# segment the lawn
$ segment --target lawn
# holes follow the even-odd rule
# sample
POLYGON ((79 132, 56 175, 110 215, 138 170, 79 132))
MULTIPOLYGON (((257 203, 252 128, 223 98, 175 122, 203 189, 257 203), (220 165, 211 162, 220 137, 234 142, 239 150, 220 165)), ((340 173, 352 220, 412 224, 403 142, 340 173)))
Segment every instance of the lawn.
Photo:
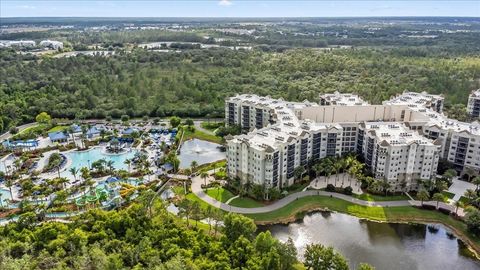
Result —
POLYGON ((70 127, 67 126, 56 126, 54 127, 47 131, 49 132, 47 133, 54 132, 64 131, 70 127))
POLYGON ((235 196, 235 195, 228 190, 220 187, 221 188, 212 188, 207 190, 207 195, 215 199, 224 203, 235 196))
POLYGON ((371 194, 367 193, 363 193, 359 195, 357 194, 352 194, 352 197, 366 201, 392 201, 405 200, 409 200, 411 199, 407 196, 402 194, 403 195, 398 195, 386 196, 371 194))
POLYGON ((187 127, 183 128, 184 132, 184 136, 183 141, 189 140, 194 138, 211 142, 220 144, 222 143, 222 139, 221 137, 210 134, 208 134, 197 129, 193 132, 188 129, 187 127))
POLYGON ((456 195, 455 194, 447 191, 443 191, 442 194, 445 197, 449 199, 454 199, 452 198, 456 195))
POLYGON ((13 138, 14 139, 18 139, 22 140, 29 139, 34 139, 38 137, 40 135, 47 129, 49 125, 43 124, 36 124, 36 125, 29 127, 14 135, 13 138))
POLYGON ((226 160, 222 160, 218 161, 201 165, 197 167, 196 171, 199 172, 204 172, 208 171, 213 170, 214 167, 214 165, 216 170, 222 168, 222 167, 226 167, 226 160))
POLYGON ((464 223, 449 216, 436 211, 418 209, 410 206, 398 207, 370 207, 357 205, 340 199, 323 196, 311 196, 301 198, 280 209, 271 212, 258 214, 249 214, 245 215, 259 222, 278 222, 284 220, 291 220, 298 213, 313 209, 327 209, 352 215, 362 218, 366 218, 378 221, 401 222, 427 222, 442 223, 455 229, 457 233, 469 238, 477 248, 477 251, 480 244, 480 239, 469 233, 464 223))
POLYGON ((187 199, 191 201, 195 202, 195 201, 199 203, 201 208, 205 210, 206 209, 208 208, 209 204, 205 202, 198 197, 193 193, 189 193, 184 197, 187 199))
POLYGON ((264 204, 248 197, 240 197, 233 200, 229 203, 229 205, 234 206, 248 208, 252 208, 265 206, 264 204))

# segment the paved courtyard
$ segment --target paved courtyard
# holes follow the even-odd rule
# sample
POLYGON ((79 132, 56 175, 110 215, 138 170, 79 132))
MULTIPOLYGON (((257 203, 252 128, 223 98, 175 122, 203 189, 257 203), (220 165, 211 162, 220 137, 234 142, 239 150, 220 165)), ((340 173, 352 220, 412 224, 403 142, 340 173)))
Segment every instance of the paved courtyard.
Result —
POLYGON ((328 184, 331 184, 337 187, 344 188, 349 186, 353 187, 352 188, 353 193, 358 194, 362 194, 363 192, 361 189, 361 184, 353 177, 352 177, 345 173, 343 173, 336 176, 337 175, 332 175, 329 177, 321 176, 311 181, 309 187, 313 189, 321 189, 326 188, 328 184))
POLYGON ((454 201, 458 201, 464 194, 467 189, 471 189, 475 190, 476 186, 473 184, 472 183, 460 180, 458 179, 460 178, 455 178, 453 181, 453 183, 448 190, 448 192, 456 194, 455 195, 453 198, 454 201))

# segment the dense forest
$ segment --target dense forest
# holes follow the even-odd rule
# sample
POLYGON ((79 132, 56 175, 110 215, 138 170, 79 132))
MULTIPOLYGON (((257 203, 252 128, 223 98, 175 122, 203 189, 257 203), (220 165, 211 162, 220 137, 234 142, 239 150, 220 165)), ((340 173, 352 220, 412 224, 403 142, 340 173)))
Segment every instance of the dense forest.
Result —
MULTIPOLYGON (((147 191, 140 196, 138 201, 123 209, 111 211, 91 210, 73 219, 71 223, 49 222, 41 222, 35 212, 26 212, 20 216, 17 222, 0 227, 0 269, 5 270, 36 269, 87 269, 112 270, 123 269, 192 270, 204 270, 217 269, 221 270, 238 269, 267 270, 275 269, 282 270, 306 269, 297 259, 297 251, 292 240, 283 243, 273 237, 269 231, 258 233, 252 219, 236 214, 226 214, 223 218, 224 226, 209 225, 177 217, 167 212, 163 204, 158 200, 152 205, 150 204, 154 191, 147 191)), ((331 248, 316 244, 307 246, 304 258, 304 265, 310 269, 349 270, 348 261, 331 248)), ((361 264, 354 269, 373 270, 369 265, 361 264)))
POLYGON ((466 103, 469 91, 479 87, 480 69, 480 58, 476 56, 450 57, 426 56, 421 54, 422 49, 405 48, 389 49, 340 49, 328 51, 312 49, 296 49, 283 52, 236 51, 221 49, 189 50, 167 53, 135 49, 131 52, 119 51, 115 56, 107 57, 80 56, 65 58, 41 57, 19 54, 10 50, 0 50, 0 130, 6 130, 15 125, 33 121, 34 116, 44 111, 55 117, 75 118, 79 119, 112 117, 117 118, 124 114, 134 117, 144 116, 161 117, 173 115, 196 117, 223 117, 224 98, 239 93, 253 93, 285 98, 289 100, 317 100, 320 93, 337 91, 357 93, 372 103, 379 103, 393 95, 406 90, 445 94, 448 104, 466 103))

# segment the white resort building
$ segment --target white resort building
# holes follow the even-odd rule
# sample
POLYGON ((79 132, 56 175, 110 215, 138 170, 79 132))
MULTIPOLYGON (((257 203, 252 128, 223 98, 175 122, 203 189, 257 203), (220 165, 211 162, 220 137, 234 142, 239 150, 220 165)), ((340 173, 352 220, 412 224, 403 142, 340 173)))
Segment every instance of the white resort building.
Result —
MULTIPOLYGON (((245 134, 227 137, 227 168, 229 177, 238 178, 244 183, 248 181, 268 187, 284 188, 293 184, 295 168, 309 164, 309 162, 330 156, 339 156, 354 152, 360 155, 376 178, 387 180, 391 186, 390 191, 413 190, 418 189, 418 180, 434 179, 440 157, 450 161, 460 173, 467 167, 480 171, 480 125, 473 123, 466 123, 447 118, 442 112, 444 97, 422 93, 406 92, 380 105, 370 105, 357 96, 346 94, 336 94, 336 100, 342 100, 341 96, 354 97, 355 101, 335 103, 337 105, 321 105, 307 101, 301 102, 291 102, 248 94, 227 98, 225 106, 225 118, 227 125, 239 125, 245 134)), ((325 96, 324 100, 334 100, 325 96)))
POLYGON ((468 98, 467 111, 469 115, 473 118, 479 118, 480 116, 480 89, 478 89, 473 91, 472 91, 468 98))
POLYGON ((55 50, 63 49, 63 42, 51 40, 44 40, 40 42, 39 45, 44 47, 47 48, 55 50))

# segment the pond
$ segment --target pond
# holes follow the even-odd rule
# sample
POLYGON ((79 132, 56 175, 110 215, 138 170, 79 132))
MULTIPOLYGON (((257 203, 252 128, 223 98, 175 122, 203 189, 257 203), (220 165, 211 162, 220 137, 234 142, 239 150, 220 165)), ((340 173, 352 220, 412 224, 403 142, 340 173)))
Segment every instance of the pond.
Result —
POLYGON ((71 160, 71 164, 61 174, 62 177, 73 178, 72 174, 67 169, 74 167, 80 169, 83 167, 89 167, 94 162, 101 159, 104 159, 108 161, 114 161, 113 166, 116 170, 121 169, 127 170, 128 168, 127 164, 125 164, 125 160, 133 158, 136 152, 132 150, 123 153, 117 154, 106 154, 104 148, 100 147, 96 147, 87 151, 73 151, 66 154, 67 158, 71 160))
POLYGON ((195 160, 199 165, 205 164, 224 159, 226 158, 226 153, 221 151, 219 147, 222 146, 218 144, 196 139, 192 139, 184 142, 180 149, 180 153, 178 157, 180 161, 180 168, 182 169, 190 167, 191 162, 195 160))
POLYGON ((391 270, 417 269, 428 270, 453 270, 480 269, 480 262, 470 257, 464 244, 452 234, 443 225, 403 224, 381 223, 363 220, 345 214, 321 212, 308 215, 300 222, 284 225, 261 226, 259 230, 270 230, 273 236, 282 241, 287 241, 289 237, 293 240, 298 251, 299 256, 303 254, 307 244, 316 243, 333 247, 347 258, 352 269, 362 262, 371 264, 378 270, 386 269, 391 270))

